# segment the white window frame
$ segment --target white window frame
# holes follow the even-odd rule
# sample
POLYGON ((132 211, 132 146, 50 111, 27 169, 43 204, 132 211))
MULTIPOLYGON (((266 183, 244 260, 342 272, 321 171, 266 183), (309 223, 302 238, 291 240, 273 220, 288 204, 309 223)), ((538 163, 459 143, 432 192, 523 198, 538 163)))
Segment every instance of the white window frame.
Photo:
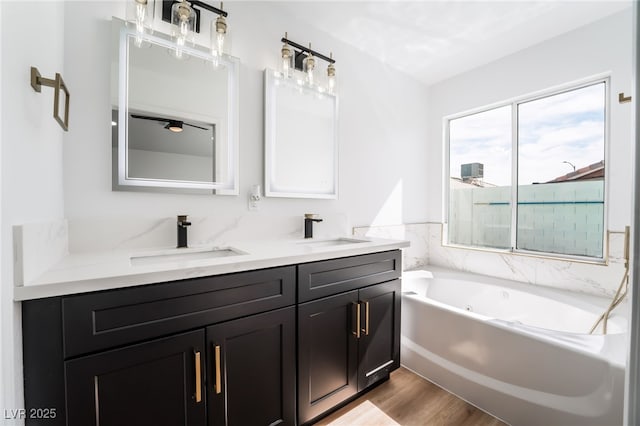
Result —
POLYGON ((513 254, 550 259, 568 260, 585 263, 608 264, 609 254, 608 228, 609 182, 609 173, 610 101, 611 77, 609 73, 603 73, 513 98, 443 117, 442 125, 443 135, 443 183, 442 187, 443 215, 442 246, 503 254, 513 254), (604 178, 603 232, 602 236, 603 250, 601 257, 584 256, 519 249, 516 248, 517 227, 518 165, 518 105, 597 84, 604 83, 605 97, 604 110, 604 159, 605 163, 604 178), (449 218, 450 170, 450 156, 449 123, 453 120, 511 105, 512 134, 511 149, 512 162, 511 177, 511 212, 510 249, 500 249, 488 247, 472 246, 450 243, 448 233, 449 218))

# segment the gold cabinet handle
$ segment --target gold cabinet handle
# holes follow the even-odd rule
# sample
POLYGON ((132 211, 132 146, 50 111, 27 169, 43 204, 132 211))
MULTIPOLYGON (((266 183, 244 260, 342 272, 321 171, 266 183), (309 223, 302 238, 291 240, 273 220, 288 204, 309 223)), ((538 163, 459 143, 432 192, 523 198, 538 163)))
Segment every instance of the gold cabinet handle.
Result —
POLYGON ((220 349, 221 349, 220 345, 215 345, 214 349, 215 365, 215 393, 220 395, 221 391, 221 378, 220 349))
POLYGON ((362 330, 367 337, 369 334, 370 313, 370 308, 368 300, 367 302, 363 302, 365 306, 365 328, 363 329, 362 330))
POLYGON ((353 303, 356 307, 356 331, 352 331, 352 334, 358 339, 360 338, 361 326, 361 322, 360 318, 361 314, 360 303, 353 303))
POLYGON ((197 403, 200 403, 202 401, 201 384, 201 354, 199 351, 195 353, 195 398, 197 403))

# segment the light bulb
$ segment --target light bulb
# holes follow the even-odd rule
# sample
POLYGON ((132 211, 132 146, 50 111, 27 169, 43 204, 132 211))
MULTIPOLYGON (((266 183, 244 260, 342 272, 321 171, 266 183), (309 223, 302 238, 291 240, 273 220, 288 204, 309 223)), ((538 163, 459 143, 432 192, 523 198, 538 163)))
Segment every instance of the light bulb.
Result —
MULTIPOLYGON (((314 77, 315 59, 310 51, 307 56, 303 61, 303 69, 306 75, 306 81, 309 86, 313 86, 314 82, 314 77)), ((309 50, 311 50, 311 43, 309 43, 309 50)))
POLYGON ((211 52, 214 57, 221 56, 224 52, 224 48, 225 38, 227 30, 227 25, 224 16, 219 15, 217 19, 211 23, 211 52))
MULTIPOLYGON (((290 77, 291 59, 292 57, 292 51, 289 45, 285 42, 281 49, 281 67, 282 77, 286 78, 290 77)), ((285 32, 285 39, 289 38, 288 37, 288 33, 285 32)))
POLYGON ((141 47, 144 41, 145 33, 151 33, 151 18, 150 11, 148 7, 148 0, 132 0, 128 3, 127 12, 127 20, 133 24, 135 28, 135 44, 137 47, 141 47))
POLYGON ((182 49, 185 45, 187 41, 193 43, 194 39, 194 33, 193 33, 195 22, 195 12, 188 1, 183 1, 176 3, 172 6, 172 37, 174 38, 176 45, 175 56, 178 58, 182 58, 183 53, 182 49))
MULTIPOLYGON (((332 94, 335 93, 336 79, 336 71, 335 67, 333 63, 329 63, 327 70, 327 72, 328 92, 332 94)), ((332 60, 332 53, 330 53, 330 57, 332 60)))
POLYGON ((136 0, 136 32, 141 34, 144 33, 144 23, 146 18, 146 14, 147 0, 136 0))

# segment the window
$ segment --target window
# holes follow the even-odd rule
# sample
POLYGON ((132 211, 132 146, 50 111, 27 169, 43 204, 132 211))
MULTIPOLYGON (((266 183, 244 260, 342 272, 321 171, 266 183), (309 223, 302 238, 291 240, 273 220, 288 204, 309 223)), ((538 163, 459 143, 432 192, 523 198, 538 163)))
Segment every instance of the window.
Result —
POLYGON ((479 112, 447 119, 449 154, 448 243, 459 245, 599 258, 603 257, 605 179, 605 133, 606 81, 599 81, 542 96, 521 99, 479 112))

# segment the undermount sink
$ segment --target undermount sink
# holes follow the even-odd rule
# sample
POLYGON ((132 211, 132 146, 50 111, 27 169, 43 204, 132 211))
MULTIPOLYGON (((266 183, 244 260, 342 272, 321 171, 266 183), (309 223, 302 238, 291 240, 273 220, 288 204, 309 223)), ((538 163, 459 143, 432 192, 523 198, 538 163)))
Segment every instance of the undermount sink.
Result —
POLYGON ((219 258, 247 254, 230 247, 221 248, 213 247, 214 248, 196 249, 176 249, 153 253, 149 253, 134 255, 130 256, 130 261, 133 266, 154 264, 167 262, 188 261, 195 260, 219 258))
POLYGON ((329 247, 361 243, 369 242, 370 241, 351 238, 336 238, 332 239, 310 240, 298 243, 305 246, 314 247, 329 247))

